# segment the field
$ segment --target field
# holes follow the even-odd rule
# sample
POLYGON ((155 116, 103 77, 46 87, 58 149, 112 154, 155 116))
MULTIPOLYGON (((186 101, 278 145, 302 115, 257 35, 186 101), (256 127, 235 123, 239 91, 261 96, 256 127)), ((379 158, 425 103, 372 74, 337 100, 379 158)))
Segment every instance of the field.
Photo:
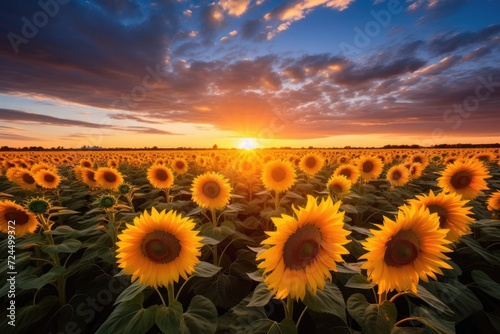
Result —
POLYGON ((191 151, 37 151, 0 153, 0 212, 2 275, 1 296, 1 331, 15 333, 385 333, 500 333, 500 166, 498 149, 463 149, 215 150, 191 151))

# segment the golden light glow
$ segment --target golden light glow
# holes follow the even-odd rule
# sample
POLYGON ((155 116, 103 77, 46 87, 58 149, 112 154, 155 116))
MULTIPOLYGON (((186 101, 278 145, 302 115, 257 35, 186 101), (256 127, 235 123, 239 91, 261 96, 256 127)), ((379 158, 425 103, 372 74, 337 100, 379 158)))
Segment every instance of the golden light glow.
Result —
POLYGON ((253 138, 243 138, 240 142, 238 146, 238 148, 248 150, 254 149, 258 147, 258 145, 255 139, 253 138))

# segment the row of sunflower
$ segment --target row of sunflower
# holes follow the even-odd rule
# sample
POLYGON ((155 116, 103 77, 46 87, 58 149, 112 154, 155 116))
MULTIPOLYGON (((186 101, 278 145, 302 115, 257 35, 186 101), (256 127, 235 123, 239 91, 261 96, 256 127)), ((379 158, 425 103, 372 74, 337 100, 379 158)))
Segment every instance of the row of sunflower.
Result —
MULTIPOLYGON (((500 265, 499 251, 500 169, 497 150, 320 150, 232 151, 118 152, 8 153, 0 157, 5 174, 0 180, 0 231, 8 233, 8 221, 16 221, 17 321, 16 331, 126 333, 292 333, 355 332, 376 333, 405 332, 448 333, 480 328, 499 331, 497 314, 500 286, 494 275, 500 265)), ((1 244, 2 254, 10 254, 7 237, 1 244)), ((2 298, 10 291, 7 283, 0 290, 2 298)), ((11 330, 5 322, 0 328, 11 330)))

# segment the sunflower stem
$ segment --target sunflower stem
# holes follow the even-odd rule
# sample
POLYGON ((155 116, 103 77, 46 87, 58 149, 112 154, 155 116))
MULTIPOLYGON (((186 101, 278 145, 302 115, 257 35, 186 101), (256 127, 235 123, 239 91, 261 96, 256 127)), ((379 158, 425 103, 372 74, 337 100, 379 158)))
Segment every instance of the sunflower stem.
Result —
POLYGON ((308 308, 309 307, 305 306, 300 315, 297 321, 296 326, 297 328, 297 330, 303 317, 305 313, 308 308))
POLYGON ((278 209, 280 203, 279 196, 279 192, 275 191, 275 210, 279 210, 278 209))
POLYGON ((293 306, 294 300, 289 295, 287 298, 286 307, 285 318, 293 321, 293 306))
MULTIPOLYGON (((213 245, 213 264, 217 266, 218 264, 218 245, 213 245)), ((212 209, 210 210, 211 214, 211 218, 213 227, 216 228, 218 224, 217 221, 216 212, 215 214, 215 209, 212 209)))
POLYGON ((385 291, 380 293, 379 294, 379 299, 378 304, 380 305, 385 301, 387 300, 387 292, 385 291))
POLYGON ((172 283, 171 283, 167 286, 168 296, 168 306, 171 306, 176 300, 175 298, 174 287, 172 283))
POLYGON ((164 306, 167 307, 167 306, 164 299, 162 295, 156 286, 155 289, 159 296, 164 306))

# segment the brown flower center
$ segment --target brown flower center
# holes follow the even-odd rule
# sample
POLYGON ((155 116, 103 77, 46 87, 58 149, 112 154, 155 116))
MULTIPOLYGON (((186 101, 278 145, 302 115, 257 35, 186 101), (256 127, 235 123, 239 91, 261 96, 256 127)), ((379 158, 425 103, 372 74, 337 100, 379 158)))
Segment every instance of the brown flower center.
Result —
POLYGON ((432 204, 431 205, 427 205, 427 207, 432 215, 432 213, 437 213, 439 217, 440 228, 447 228, 447 223, 448 211, 443 207, 438 205, 432 204))
POLYGON ((217 197, 220 193, 221 191, 220 187, 218 183, 213 181, 208 181, 210 182, 206 182, 203 186, 203 191, 204 195, 208 197, 213 199, 217 197))
POLYGON ((175 165, 177 167, 175 168, 181 169, 185 168, 183 167, 185 166, 183 161, 176 161, 175 165))
POLYGON ((29 174, 28 173, 24 173, 22 177, 23 181, 28 184, 32 184, 36 182, 35 181, 33 177, 29 174))
POLYGON ((343 192, 343 188, 340 184, 336 183, 332 185, 332 189, 335 194, 339 194, 343 192))
POLYGON ((45 174, 44 177, 44 181, 50 183, 54 182, 57 179, 53 176, 55 175, 49 174, 45 174))
POLYGON ((168 176, 167 172, 163 169, 157 169, 156 172, 156 176, 157 180, 161 181, 165 181, 168 180, 168 176))
POLYGON ((345 169, 341 170, 339 174, 342 175, 343 175, 347 178, 350 178, 351 174, 351 171, 348 169, 345 169))
POLYGON ((306 157, 305 164, 308 168, 312 168, 316 166, 317 162, 315 157, 311 156, 307 158, 306 157))
POLYGON ((365 161, 362 166, 362 169, 364 173, 369 173, 373 170, 374 166, 372 162, 370 161, 365 161))
POLYGON ((320 249, 322 238, 319 228, 313 225, 306 225, 296 230, 288 239, 285 243, 283 250, 283 258, 285 266, 293 270, 301 270, 314 261, 320 249))
POLYGON ((450 184, 456 189, 461 189, 465 188, 470 185, 470 184, 472 180, 472 176, 470 172, 468 171, 460 171, 456 173, 451 177, 450 184))
POLYGON ((7 208, 4 214, 4 217, 7 222, 10 221, 14 221, 16 225, 22 225, 26 224, 29 220, 29 217, 27 213, 17 208, 7 208))
POLYGON ((422 158, 418 156, 413 158, 413 162, 423 163, 422 162, 422 158))
POLYGON ((117 179, 117 177, 115 173, 110 171, 106 171, 103 176, 104 180, 107 182, 112 183, 116 181, 117 179))
POLYGON ((82 163, 82 166, 87 168, 91 168, 92 167, 90 162, 85 161, 85 162, 82 163))
POLYGON ((272 169, 271 173, 271 177, 275 182, 279 182, 283 181, 286 177, 286 173, 283 168, 279 167, 276 167, 272 169))
POLYGON ((87 173, 87 177, 90 181, 95 182, 96 182, 95 177, 95 172, 93 171, 88 171, 87 173))
POLYGON ((400 171, 396 171, 398 170, 394 171, 392 175, 392 179, 396 181, 400 180, 402 176, 400 171))
POLYGON ((158 231, 149 232, 143 240, 141 246, 141 250, 143 255, 152 261, 163 264, 168 263, 172 261, 179 256, 181 249, 181 245, 178 239, 174 236, 168 232, 156 230, 158 231))
POLYGON ((384 260, 387 265, 395 267, 399 267, 404 266, 410 264, 418 257, 419 251, 419 241, 417 236, 411 231, 400 231, 389 240, 386 244, 386 249, 384 257, 384 260))

